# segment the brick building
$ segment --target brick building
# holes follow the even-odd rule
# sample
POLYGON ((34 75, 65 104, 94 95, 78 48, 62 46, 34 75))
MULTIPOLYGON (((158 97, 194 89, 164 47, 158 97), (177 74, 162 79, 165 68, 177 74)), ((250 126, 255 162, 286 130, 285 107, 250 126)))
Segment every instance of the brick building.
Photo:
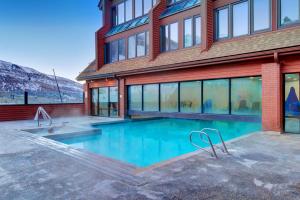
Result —
POLYGON ((103 0, 98 4, 103 17, 103 26, 96 33, 96 59, 78 76, 78 80, 86 80, 86 107, 89 115, 130 117, 137 116, 172 117, 224 120, 261 121, 264 130, 282 131, 300 133, 300 106, 299 99, 300 87, 300 0, 159 0, 103 0))

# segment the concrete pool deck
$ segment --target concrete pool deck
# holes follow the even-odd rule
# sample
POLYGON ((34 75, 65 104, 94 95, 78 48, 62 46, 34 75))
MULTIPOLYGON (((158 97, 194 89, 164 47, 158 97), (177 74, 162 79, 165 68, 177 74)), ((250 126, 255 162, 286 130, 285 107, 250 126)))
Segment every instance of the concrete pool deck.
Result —
MULTIPOLYGON (((280 134, 272 132, 264 132, 243 137, 228 143, 228 148, 232 155, 226 155, 219 153, 219 159, 214 159, 204 152, 198 152, 186 157, 161 166, 139 171, 131 166, 109 160, 111 159, 90 156, 91 160, 84 158, 85 152, 54 143, 47 139, 20 130, 26 128, 33 128, 37 122, 27 121, 20 122, 0 122, 0 199, 179 199, 292 199, 300 199, 300 135, 280 134)), ((107 119, 101 118, 83 117, 85 118, 69 118, 70 123, 101 122, 107 121, 107 119)), ((55 123, 59 124, 67 119, 55 119, 55 123)))

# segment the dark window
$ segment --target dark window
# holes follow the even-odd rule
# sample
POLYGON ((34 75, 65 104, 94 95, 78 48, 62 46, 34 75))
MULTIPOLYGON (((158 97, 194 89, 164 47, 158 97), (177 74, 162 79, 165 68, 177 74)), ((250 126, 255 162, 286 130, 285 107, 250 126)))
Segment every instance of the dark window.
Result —
POLYGON ((216 13, 216 38, 219 39, 228 38, 229 36, 229 8, 222 8, 224 9, 217 10, 216 13))
POLYGON ((161 51, 167 51, 174 50, 178 49, 178 24, 177 22, 172 24, 166 25, 161 27, 161 51))
POLYGON ((201 17, 197 16, 198 17, 189 18, 184 20, 184 47, 190 47, 195 45, 199 45, 201 42, 201 17))
POLYGON ((111 55, 110 60, 111 62, 115 62, 118 61, 118 41, 114 41, 110 43, 110 57, 111 55))
POLYGON ((270 13, 271 9, 270 4, 270 0, 253 0, 253 30, 254 32, 269 29, 270 27, 271 15, 270 13))
POLYGON ((135 58, 136 56, 136 35, 132 35, 134 36, 130 36, 128 39, 128 58, 135 58))
POLYGON ((117 25, 117 11, 116 7, 113 7, 112 10, 112 15, 111 13, 112 17, 112 24, 113 26, 117 25))
POLYGON ((279 0, 280 4, 280 25, 283 26, 292 24, 300 22, 300 0, 279 0))
POLYGON ((125 52, 125 39, 120 39, 118 45, 118 55, 119 61, 121 60, 125 60, 126 56, 124 55, 126 55, 125 52))
POLYGON ((246 1, 241 3, 235 4, 233 6, 233 37, 235 37, 249 34, 249 8, 248 1, 246 1))

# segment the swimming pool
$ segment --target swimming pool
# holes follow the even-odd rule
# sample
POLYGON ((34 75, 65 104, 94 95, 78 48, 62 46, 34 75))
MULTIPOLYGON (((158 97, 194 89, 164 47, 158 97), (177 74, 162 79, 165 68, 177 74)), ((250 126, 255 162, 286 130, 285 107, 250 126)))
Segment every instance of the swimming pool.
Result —
MULTIPOLYGON (((200 130, 203 128, 207 127, 219 129, 225 141, 245 135, 256 131, 261 130, 261 124, 257 123, 224 121, 205 121, 197 120, 175 119, 155 119, 151 120, 141 120, 118 123, 98 125, 95 127, 101 129, 100 133, 91 135, 54 139, 58 141, 76 148, 80 148, 98 154, 132 164, 138 167, 144 167, 152 165, 159 162, 168 160, 175 157, 197 150, 195 147, 190 144, 189 137, 189 133, 194 130, 200 130)), ((215 144, 220 142, 217 136, 212 135, 212 141, 215 144)), ((203 147, 207 146, 206 144, 199 141, 195 141, 203 147)))

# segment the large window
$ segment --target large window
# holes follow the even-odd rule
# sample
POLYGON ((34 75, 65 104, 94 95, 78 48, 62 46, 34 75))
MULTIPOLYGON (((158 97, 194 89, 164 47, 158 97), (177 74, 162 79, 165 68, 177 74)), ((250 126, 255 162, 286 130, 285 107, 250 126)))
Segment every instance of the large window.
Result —
POLYGON ((92 106, 91 111, 91 115, 96 115, 106 117, 110 116, 111 117, 117 117, 118 115, 118 87, 103 87, 99 88, 93 88, 92 91, 91 96, 92 94, 91 101, 92 106))
POLYGON ((189 18, 184 20, 184 47, 190 47, 194 45, 199 45, 201 42, 201 18, 198 16, 196 17, 189 18))
POLYGON ((205 113, 222 114, 229 114, 229 80, 227 79, 221 79, 217 80, 212 80, 204 81, 203 84, 203 108, 205 113))
POLYGON ((128 57, 129 59, 142 56, 148 55, 149 51, 149 32, 147 31, 148 32, 143 32, 136 35, 130 36, 128 39, 128 57))
MULTIPOLYGON (((251 116, 255 116, 259 117, 261 115, 262 101, 262 86, 261 77, 246 77, 242 78, 222 79, 211 80, 191 81, 170 83, 150 84, 134 86, 129 86, 128 90, 129 110, 134 111, 170 113, 176 113, 173 115, 179 115, 184 113, 185 115, 196 114, 218 114, 251 116)), ((299 100, 299 84, 297 81, 297 97, 299 100)), ((292 81, 297 80, 293 75, 289 80, 292 81)), ((286 109, 288 114, 294 113, 296 112, 286 109)), ((300 118, 300 105, 299 107, 299 120, 300 118)), ((294 109, 296 107, 289 107, 294 109)))
POLYGON ((109 116, 109 88, 107 87, 102 87, 104 88, 99 88, 99 115, 102 116, 109 116))
POLYGON ((261 77, 249 77, 245 78, 240 78, 232 79, 231 82, 231 106, 232 110, 231 112, 232 114, 243 115, 261 115, 261 105, 262 93, 261 95, 262 88, 262 84, 261 77))
POLYGON ((249 8, 248 1, 246 1, 241 3, 235 4, 233 6, 233 37, 241 36, 243 35, 247 35, 249 32, 249 8))
POLYGON ((279 0, 280 4, 280 25, 283 26, 284 26, 300 22, 300 0, 279 0))
POLYGON ((220 8, 215 11, 215 36, 216 40, 241 36, 263 31, 270 29, 271 25, 271 0, 245 0, 238 3, 234 3, 226 6, 227 7, 220 8))
POLYGON ((128 37, 127 56, 126 55, 126 46, 125 39, 120 39, 115 41, 109 42, 111 43, 106 44, 105 52, 106 56, 106 63, 111 63, 124 60, 127 58, 131 59, 132 58, 148 55, 149 51, 149 32, 142 32, 144 33, 139 33, 139 34, 128 37))
POLYGON ((141 16, 146 15, 150 10, 156 3, 156 0, 126 0, 117 4, 112 7, 112 17, 113 25, 118 25, 130 20, 134 18, 137 18, 141 16), (132 9, 135 8, 134 10, 132 9))
POLYGON ((200 81, 195 81, 191 82, 181 82, 180 85, 180 112, 189 113, 201 113, 201 107, 202 101, 201 103, 202 91, 202 82, 200 81))
POLYGON ((160 96, 160 100, 161 112, 178 112, 178 83, 168 83, 164 84, 161 84, 161 88, 160 89, 161 93, 160 96))
POLYGON ((159 85, 157 84, 148 84, 143 86, 143 92, 144 98, 143 96, 144 104, 144 111, 159 111, 159 85))
POLYGON ((123 60, 125 60, 126 56, 125 49, 125 41, 124 39, 120 39, 109 43, 106 47, 106 51, 110 53, 107 54, 107 59, 105 59, 109 62, 115 62, 123 60))
POLYGON ((300 76, 299 72, 294 74, 285 74, 285 100, 284 104, 285 108, 284 107, 285 113, 285 131, 287 132, 296 133, 300 133, 300 82, 300 76))
POLYGON ((167 25, 161 26, 161 50, 162 52, 174 50, 178 49, 178 22, 175 23, 167 25))
POLYGON ((129 90, 129 109, 132 110, 141 111, 142 109, 142 86, 140 85, 136 86, 130 86, 128 90, 129 90))

